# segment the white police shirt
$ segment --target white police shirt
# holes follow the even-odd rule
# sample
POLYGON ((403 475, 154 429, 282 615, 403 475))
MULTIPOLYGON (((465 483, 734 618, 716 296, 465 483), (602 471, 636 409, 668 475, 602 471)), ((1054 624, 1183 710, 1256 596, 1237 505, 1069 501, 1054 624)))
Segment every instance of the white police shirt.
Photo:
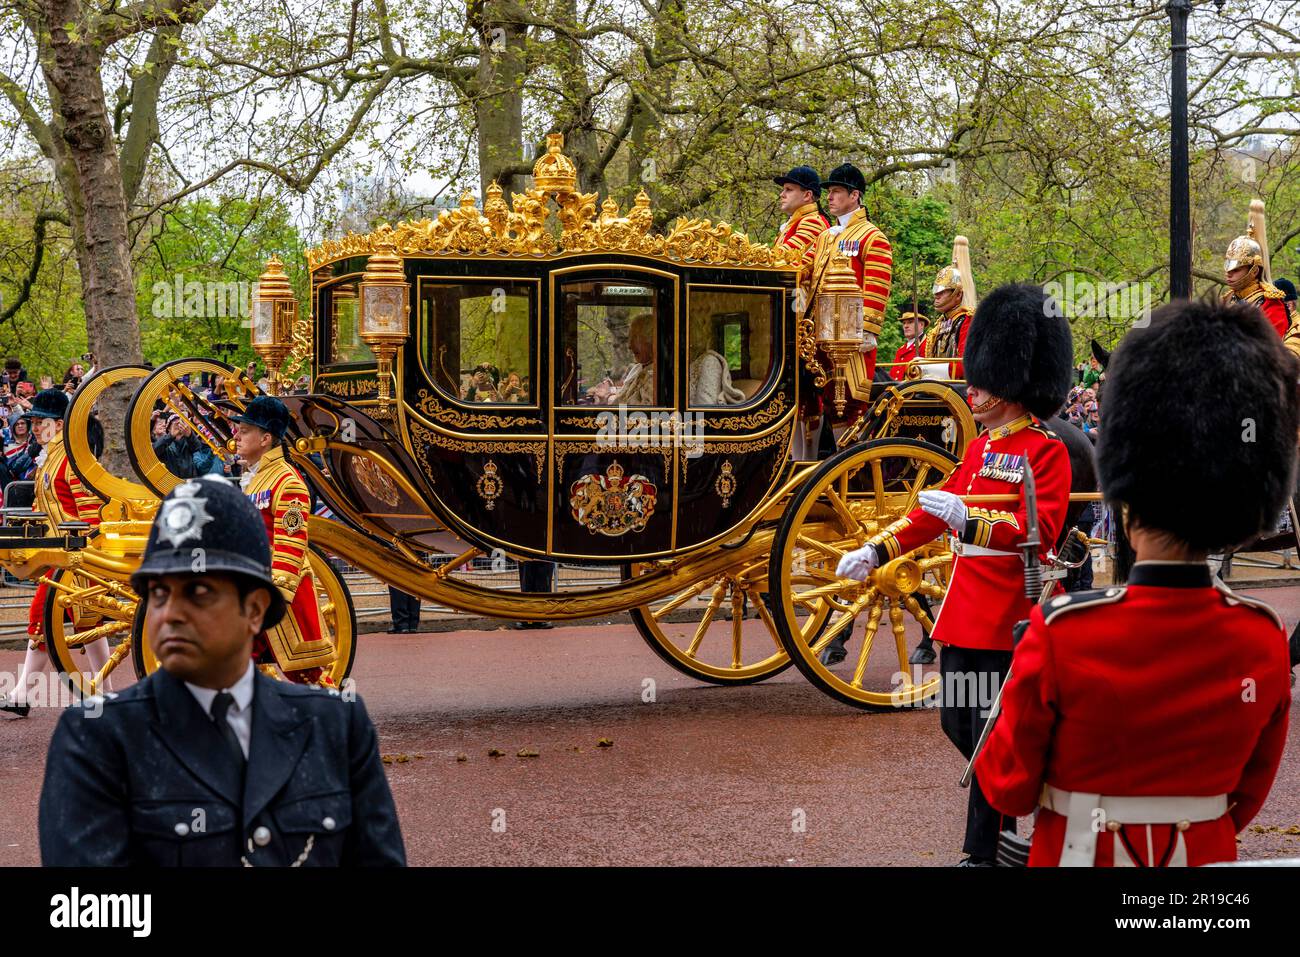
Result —
MULTIPOLYGON (((254 667, 250 658, 245 673, 232 687, 219 689, 230 693, 235 700, 226 714, 226 720, 235 732, 246 759, 249 755, 251 736, 251 711, 254 693, 254 667)), ((186 686, 194 696, 205 714, 210 715, 213 700, 218 693, 217 689, 204 688, 185 681, 186 686)))

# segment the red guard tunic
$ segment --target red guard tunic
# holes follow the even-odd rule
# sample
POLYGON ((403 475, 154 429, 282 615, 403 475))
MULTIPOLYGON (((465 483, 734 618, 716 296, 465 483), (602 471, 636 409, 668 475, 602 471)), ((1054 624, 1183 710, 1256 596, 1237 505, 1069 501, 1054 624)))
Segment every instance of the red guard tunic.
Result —
POLYGON ((290 607, 286 620, 266 633, 265 639, 282 670, 296 681, 318 681, 322 676, 321 669, 333 664, 334 648, 325 632, 313 577, 307 564, 308 546, 307 517, 310 513, 310 499, 305 483, 284 457, 282 449, 274 448, 264 455, 244 490, 247 496, 262 512, 272 553, 272 578, 290 607))
MULTIPOLYGON (((46 446, 44 462, 37 468, 34 477, 37 510, 47 515, 51 531, 59 524, 71 521, 85 522, 96 528, 100 523, 101 500, 86 489, 71 467, 61 434, 46 446)), ((28 632, 29 636, 39 636, 43 633, 44 611, 48 590, 46 585, 39 584, 30 605, 28 632)), ((44 641, 37 641, 37 647, 43 647, 44 641)))
POLYGON ((897 381, 903 381, 906 377, 907 369, 905 364, 916 358, 925 356, 925 341, 923 337, 915 341, 909 340, 899 347, 895 354, 894 364, 890 370, 890 377, 897 381))
MULTIPOLYGON (((1095 866, 1197 865, 1236 859, 1235 835, 1260 811, 1274 778, 1285 744, 1290 702, 1287 636, 1280 619, 1262 602, 1237 596, 1213 580, 1205 563, 1142 562, 1134 566, 1126 587, 1059 597, 1033 612, 1030 626, 1015 651, 1000 718, 975 766, 980 785, 989 802, 1004 814, 1027 815, 1039 804, 1045 785, 1078 794, 1124 797, 1226 796, 1227 813, 1179 828, 1178 823, 1145 824, 1112 819, 1096 835, 1095 866)), ((1030 865, 1055 866, 1062 858, 1068 818, 1045 807, 1039 811, 1030 853, 1030 865)))
POLYGON ((1279 337, 1285 339, 1290 328, 1290 319, 1285 304, 1285 294, 1268 282, 1258 282, 1238 294, 1230 290, 1223 296, 1223 302, 1230 304, 1244 302, 1256 305, 1264 314, 1278 333, 1279 337))
MULTIPOLYGON (((1024 565, 1019 548, 1025 537, 1026 509, 1021 494, 1024 464, 1028 461, 1034 476, 1041 547, 1040 556, 1043 560, 1062 528, 1069 501, 1071 470, 1067 449, 1062 440, 1029 414, 1016 421, 983 433, 970 444, 964 459, 942 489, 958 495, 1015 494, 1018 502, 991 506, 968 505, 968 514, 948 588, 931 636, 936 640, 964 648, 1011 651, 1013 624, 1029 616, 1031 604, 1024 594, 1024 565)), ((937 537, 948 528, 942 520, 917 508, 867 541, 876 546, 882 564, 937 537)))

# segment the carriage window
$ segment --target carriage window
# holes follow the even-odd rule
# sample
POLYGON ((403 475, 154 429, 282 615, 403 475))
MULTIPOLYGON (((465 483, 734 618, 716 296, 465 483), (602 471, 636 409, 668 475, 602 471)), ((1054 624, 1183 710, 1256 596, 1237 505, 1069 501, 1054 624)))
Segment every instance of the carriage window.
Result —
POLYGON ((673 384, 667 350, 671 348, 671 335, 663 342, 658 317, 662 308, 671 308, 671 289, 665 284, 636 280, 570 281, 561 285, 559 306, 564 332, 564 348, 560 376, 560 397, 563 404, 657 407, 671 406, 673 384))
POLYGON ((739 291, 722 288, 692 286, 689 290, 688 369, 690 406, 719 406, 744 404, 761 391, 773 368, 776 324, 780 306, 779 291, 739 291))
POLYGON ((532 336, 536 283, 498 280, 469 280, 454 282, 419 281, 419 304, 422 327, 428 331, 425 362, 440 390, 463 401, 482 403, 535 403, 532 336))
POLYGON ((331 364, 370 362, 374 361, 373 351, 359 336, 359 311, 358 284, 356 279, 329 287, 327 291, 330 322, 329 360, 331 364))

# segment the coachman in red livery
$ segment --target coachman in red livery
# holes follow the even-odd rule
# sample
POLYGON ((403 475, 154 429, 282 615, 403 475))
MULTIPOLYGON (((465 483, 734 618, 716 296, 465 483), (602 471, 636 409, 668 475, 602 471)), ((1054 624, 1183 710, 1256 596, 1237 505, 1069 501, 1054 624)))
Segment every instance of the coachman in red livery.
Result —
POLYGON ((1099 435, 1099 474, 1105 497, 1120 513, 1137 558, 1125 586, 1060 596, 1033 611, 1027 632, 1014 651, 1014 675, 1005 687, 1001 715, 974 769, 992 806, 1011 816, 1038 812, 1029 859, 1030 866, 1132 866, 1199 865, 1236 859, 1235 837, 1262 807, 1279 765, 1287 730, 1290 696, 1286 632, 1276 614, 1261 602, 1236 595, 1212 576, 1206 556, 1251 539, 1282 510, 1295 482, 1298 366, 1258 308, 1183 302, 1158 309, 1147 328, 1133 329, 1117 348, 1108 367, 1106 421, 1099 435), (1200 389, 1210 380, 1234 383, 1214 404, 1194 403, 1200 389))

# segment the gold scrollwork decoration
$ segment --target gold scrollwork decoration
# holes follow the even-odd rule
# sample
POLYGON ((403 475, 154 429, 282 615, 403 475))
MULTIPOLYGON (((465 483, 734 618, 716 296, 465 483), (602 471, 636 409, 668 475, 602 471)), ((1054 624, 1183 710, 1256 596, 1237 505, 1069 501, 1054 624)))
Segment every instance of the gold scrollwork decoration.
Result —
POLYGON ((781 391, 763 408, 743 417, 725 418, 717 420, 706 420, 707 427, 715 429, 734 431, 757 428, 776 420, 785 410, 787 406, 786 392, 781 391))
POLYGON ((507 429, 519 425, 536 424, 537 419, 526 416, 513 416, 488 413, 463 413, 454 409, 445 408, 428 389, 421 388, 417 394, 417 405, 420 410, 436 420, 458 428, 491 429, 507 429))
POLYGON ((677 262, 797 269, 801 251, 755 243, 728 223, 679 217, 664 236, 652 233, 653 217, 649 195, 641 190, 624 216, 614 198, 608 198, 597 208, 597 193, 579 193, 575 165, 563 153, 563 134, 549 134, 547 151, 533 167, 534 185, 522 193, 513 193, 507 206, 502 188, 494 182, 487 188, 481 211, 472 193, 463 193, 456 209, 444 210, 435 218, 382 226, 368 234, 351 233, 337 240, 328 240, 306 253, 311 271, 336 260, 373 253, 381 242, 393 242, 400 254, 493 255, 534 257, 577 252, 619 252, 640 254, 677 262), (560 228, 558 241, 548 226, 553 199, 560 228))
MULTIPOLYGON (((681 463, 683 486, 687 480, 687 468, 690 457, 702 455, 740 455, 758 451, 776 446, 788 445, 791 435, 790 428, 782 428, 756 439, 719 442, 715 444, 705 443, 702 449, 698 446, 690 448, 683 447, 681 463)), ((786 460, 780 455, 774 457, 774 467, 771 474, 772 478, 786 460)))
POLYGON ((377 393, 378 389, 377 381, 361 379, 323 380, 316 382, 316 388, 322 393, 346 399, 364 397, 377 393))
MULTIPOLYGON (((543 478, 546 453, 546 441, 495 440, 488 438, 481 440, 464 440, 453 438, 411 422, 410 429, 415 440, 423 446, 431 445, 452 451, 482 454, 507 454, 516 453, 532 455, 535 461, 536 477, 539 485, 543 478)), ((433 476, 427 466, 427 457, 417 453, 415 457, 432 482, 433 476)))
POLYGON ((627 454, 658 453, 662 459, 664 481, 667 482, 674 453, 672 442, 664 442, 659 445, 647 448, 620 446, 613 441, 579 441, 556 441, 555 446, 555 462, 557 477, 562 480, 565 457, 570 454, 627 454))

